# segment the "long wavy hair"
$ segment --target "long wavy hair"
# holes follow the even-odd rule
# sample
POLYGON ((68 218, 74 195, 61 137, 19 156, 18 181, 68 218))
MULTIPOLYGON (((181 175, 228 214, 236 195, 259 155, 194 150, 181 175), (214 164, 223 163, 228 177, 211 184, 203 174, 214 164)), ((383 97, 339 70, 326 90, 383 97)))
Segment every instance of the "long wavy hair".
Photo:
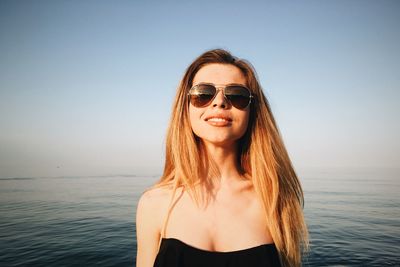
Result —
MULTIPOLYGON (((227 51, 220 49, 214 49, 206 52, 199 56, 187 69, 177 89, 166 139, 166 155, 164 171, 162 176, 156 186, 172 185, 174 195, 178 187, 185 190, 198 201, 197 185, 205 181, 212 165, 202 147, 198 137, 193 133, 189 118, 188 91, 191 87, 195 75, 205 65, 214 63, 234 65, 241 70, 254 97, 250 106, 250 115, 247 131, 239 141, 238 150, 238 160, 239 170, 241 174, 251 180, 255 190, 263 204, 270 233, 277 248, 283 266, 301 266, 302 254, 308 249, 308 233, 303 214, 304 197, 301 185, 292 165, 280 134, 269 104, 258 81, 255 70, 248 61, 234 57, 227 51)), ((175 205, 171 204, 171 209, 175 205)))

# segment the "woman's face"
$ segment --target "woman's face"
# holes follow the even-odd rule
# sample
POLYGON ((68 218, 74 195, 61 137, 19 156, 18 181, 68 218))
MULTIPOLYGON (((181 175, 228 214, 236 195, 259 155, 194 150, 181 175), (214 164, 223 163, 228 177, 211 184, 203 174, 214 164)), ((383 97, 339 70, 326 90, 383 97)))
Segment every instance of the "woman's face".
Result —
MULTIPOLYGON (((202 139, 205 144, 213 144, 219 146, 228 146, 232 145, 243 136, 246 131, 248 125, 250 109, 250 105, 242 110, 238 109, 231 105, 229 101, 224 96, 222 91, 220 90, 210 104, 204 107, 198 108, 189 103, 189 113, 192 130, 198 137, 202 139)), ((204 66, 198 71, 194 77, 192 86, 202 83, 211 83, 219 86, 223 86, 234 83, 246 86, 246 79, 240 69, 233 65, 212 63, 204 66)))

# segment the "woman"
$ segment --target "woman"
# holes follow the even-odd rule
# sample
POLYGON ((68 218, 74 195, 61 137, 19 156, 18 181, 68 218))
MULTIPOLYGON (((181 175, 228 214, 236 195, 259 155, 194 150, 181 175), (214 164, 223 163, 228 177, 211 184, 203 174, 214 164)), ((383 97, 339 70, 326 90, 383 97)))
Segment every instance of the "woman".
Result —
POLYGON ((197 58, 187 69, 177 91, 166 141, 166 158, 164 172, 159 182, 143 194, 138 204, 136 225, 138 246, 137 259, 137 267, 165 266, 300 266, 302 252, 307 246, 307 231, 302 211, 303 201, 303 194, 301 186, 289 158, 268 103, 257 80, 255 72, 249 62, 232 56, 229 52, 219 49, 207 51, 197 58))

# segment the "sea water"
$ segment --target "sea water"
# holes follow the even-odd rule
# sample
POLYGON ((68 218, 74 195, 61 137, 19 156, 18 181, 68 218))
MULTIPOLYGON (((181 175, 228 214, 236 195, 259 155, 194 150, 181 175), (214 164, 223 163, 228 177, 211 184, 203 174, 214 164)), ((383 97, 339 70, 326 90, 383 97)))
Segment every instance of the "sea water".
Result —
MULTIPOLYGON (((0 266, 136 266, 136 245, 135 222, 137 202, 143 190, 159 179, 155 176, 141 176, 128 175, 122 176, 87 177, 46 177, 0 178, 0 266)), ((304 172, 300 175, 305 195, 305 204, 304 211, 310 234, 310 251, 304 258, 304 266, 400 266, 400 180, 398 171, 362 171, 325 170, 321 171, 304 172)))

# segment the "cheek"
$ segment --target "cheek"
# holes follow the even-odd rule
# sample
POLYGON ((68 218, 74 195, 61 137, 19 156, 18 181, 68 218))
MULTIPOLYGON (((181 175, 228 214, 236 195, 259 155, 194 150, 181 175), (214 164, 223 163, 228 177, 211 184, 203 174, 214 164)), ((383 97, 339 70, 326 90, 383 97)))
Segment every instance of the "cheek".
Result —
POLYGON ((245 133, 248 127, 249 123, 249 112, 245 112, 247 113, 243 114, 243 118, 241 119, 240 130, 240 134, 242 137, 245 133))
POLYGON ((199 123, 200 123, 202 111, 198 109, 194 108, 190 106, 189 107, 189 118, 192 130, 197 134, 197 130, 200 126, 199 123))

